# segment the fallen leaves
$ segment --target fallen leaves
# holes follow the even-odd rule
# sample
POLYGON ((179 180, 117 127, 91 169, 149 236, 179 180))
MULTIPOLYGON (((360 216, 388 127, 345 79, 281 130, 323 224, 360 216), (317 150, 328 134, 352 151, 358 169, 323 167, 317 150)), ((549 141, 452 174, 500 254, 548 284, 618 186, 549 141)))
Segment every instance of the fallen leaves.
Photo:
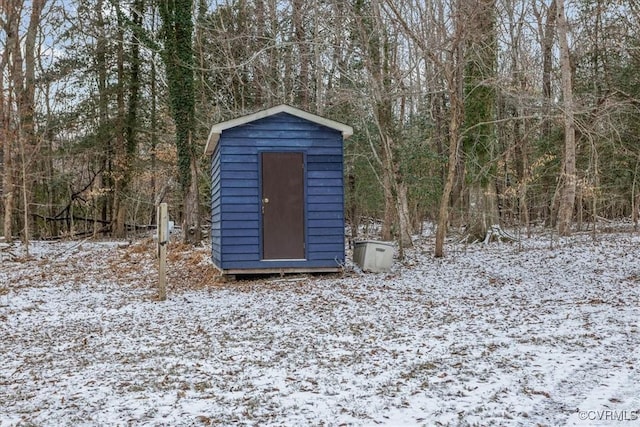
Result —
POLYGON ((620 405, 638 395, 635 359, 638 306, 627 302, 638 301, 638 287, 628 285, 640 267, 631 249, 639 239, 603 244, 596 265, 592 247, 577 241, 549 252, 543 239, 524 242, 524 252, 503 245, 467 246, 445 261, 434 261, 424 243, 408 254, 420 268, 396 265, 392 275, 358 274, 260 278, 224 283, 210 261, 209 249, 172 242, 169 246, 169 300, 154 302, 157 268, 156 247, 151 238, 121 246, 113 242, 35 244, 35 259, 21 263, 4 262, 0 271, 0 358, 0 398, 7 408, 0 416, 0 424, 20 422, 35 424, 114 424, 124 419, 133 424, 210 425, 252 424, 269 425, 398 425, 418 422, 429 425, 502 425, 526 417, 526 424, 566 424, 570 415, 557 409, 558 402, 577 406, 602 394, 604 405, 620 405))

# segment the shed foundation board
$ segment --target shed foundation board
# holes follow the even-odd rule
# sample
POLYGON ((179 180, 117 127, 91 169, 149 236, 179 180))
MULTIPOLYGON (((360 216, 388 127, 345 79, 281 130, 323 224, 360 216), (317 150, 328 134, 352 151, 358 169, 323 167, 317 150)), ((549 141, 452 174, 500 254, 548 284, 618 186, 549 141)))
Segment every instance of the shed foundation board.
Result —
POLYGON ((324 267, 308 268, 300 267, 298 268, 267 268, 245 269, 230 269, 222 270, 222 275, 237 275, 270 274, 285 274, 308 273, 337 273, 342 272, 342 267, 324 267))

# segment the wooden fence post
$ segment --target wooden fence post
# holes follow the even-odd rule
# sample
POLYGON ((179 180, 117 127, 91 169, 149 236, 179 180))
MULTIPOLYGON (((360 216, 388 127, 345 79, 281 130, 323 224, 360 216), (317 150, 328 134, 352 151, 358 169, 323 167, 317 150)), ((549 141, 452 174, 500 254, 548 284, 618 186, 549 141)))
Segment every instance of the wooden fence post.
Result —
POLYGON ((169 240, 168 219, 168 212, 167 203, 161 203, 158 208, 157 214, 158 234, 158 248, 159 270, 159 292, 158 299, 162 301, 166 300, 166 266, 167 244, 169 240))

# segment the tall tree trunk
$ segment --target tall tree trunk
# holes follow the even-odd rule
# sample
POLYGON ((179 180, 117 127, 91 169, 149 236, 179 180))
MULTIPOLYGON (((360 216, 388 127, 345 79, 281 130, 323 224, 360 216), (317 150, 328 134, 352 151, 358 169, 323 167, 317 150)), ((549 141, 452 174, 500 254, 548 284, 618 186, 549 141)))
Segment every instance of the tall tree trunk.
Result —
POLYGON ((465 170, 467 175, 469 211, 468 230, 471 236, 482 239, 494 224, 499 224, 495 178, 495 163, 494 158, 497 140, 495 126, 496 91, 493 86, 496 78, 497 49, 495 23, 495 0, 464 1, 464 18, 467 23, 467 34, 465 82, 465 114, 464 118, 465 126, 464 136, 465 170))
POLYGON ((556 25, 556 21, 558 14, 556 0, 552 0, 546 12, 547 16, 542 32, 542 58, 543 64, 542 84, 543 94, 546 101, 550 103, 552 96, 552 87, 551 83, 553 64, 553 44, 556 25))
POLYGON ((189 242, 194 244, 201 241, 202 237, 200 222, 199 190, 198 187, 198 176, 197 161, 194 156, 192 156, 190 165, 191 173, 191 178, 189 187, 186 196, 185 194, 184 213, 184 225, 185 241, 189 242))
POLYGON ((41 19, 41 14, 45 4, 45 0, 31 0, 31 12, 24 45, 24 60, 25 64, 24 77, 24 85, 21 104, 22 104, 20 121, 24 137, 21 146, 24 217, 24 243, 28 254, 30 234, 34 224, 30 214, 30 209, 33 197, 31 190, 37 180, 32 177, 27 176, 27 171, 31 169, 30 165, 36 163, 38 144, 35 126, 35 92, 36 82, 35 75, 36 53, 36 42, 41 19))
MULTIPOLYGON (((525 226, 527 231, 527 234, 530 238, 530 220, 527 193, 530 179, 529 172, 528 150, 527 139, 523 136, 524 132, 522 128, 526 126, 523 120, 517 118, 514 124, 514 128, 516 167, 518 178, 518 186, 517 190, 519 222, 525 226)), ((519 107, 515 113, 520 116, 521 110, 519 107)))
POLYGON ((123 238, 126 234, 125 222, 126 218, 126 205, 124 202, 125 197, 128 162, 126 150, 125 132, 126 124, 125 99, 124 34, 124 29, 122 16, 119 3, 115 3, 117 17, 119 22, 117 37, 117 77, 118 85, 116 91, 116 97, 117 113, 115 143, 114 187, 113 212, 112 218, 113 226, 112 233, 114 237, 123 238))
MULTIPOLYGON (((30 234, 31 177, 27 176, 29 164, 35 160, 37 145, 35 126, 35 66, 37 33, 40 25, 41 14, 45 4, 45 0, 32 0, 31 5, 31 11, 23 45, 20 35, 20 17, 24 4, 20 1, 9 1, 3 4, 4 18, 3 25, 7 36, 5 53, 11 82, 11 87, 17 107, 17 128, 11 132, 15 138, 21 163, 18 169, 22 181, 23 227, 23 240, 28 252, 28 245, 30 234)), ((9 190, 5 200, 5 237, 12 239, 11 224, 13 212, 15 184, 14 175, 10 177, 6 176, 6 186, 9 190)), ((17 170, 13 165, 13 158, 9 158, 8 173, 12 174, 17 170)), ((5 146, 8 150, 9 157, 13 157, 13 150, 10 143, 5 146)), ((7 126, 11 126, 11 119, 7 126)))
POLYGON ((292 15, 294 38, 298 51, 298 56, 297 60, 300 68, 297 81, 296 100, 300 107, 305 110, 310 110, 310 95, 309 63, 311 60, 309 53, 309 46, 306 39, 306 33, 303 22, 303 18, 304 12, 303 7, 306 2, 302 0, 292 0, 292 15))
POLYGON ((404 256, 402 249, 413 246, 411 235, 414 231, 414 227, 409 208, 408 189, 400 171, 399 164, 398 166, 395 171, 396 199, 396 203, 398 214, 399 240, 398 240, 401 246, 401 252, 400 257, 404 256))
POLYGON ((9 92, 7 99, 5 99, 4 78, 5 59, 8 52, 5 49, 0 70, 0 144, 2 144, 3 168, 2 181, 3 213, 3 234, 5 241, 9 242, 13 240, 12 226, 13 220, 13 199, 14 195, 13 174, 13 160, 12 162, 13 150, 12 143, 14 139, 10 125, 11 103, 11 92, 9 92))
MULTIPOLYGON (((391 161, 388 157, 390 156, 387 149, 383 148, 381 156, 382 164, 382 180, 384 204, 383 218, 381 233, 382 240, 394 240, 394 227, 396 216, 395 204, 393 190, 393 179, 391 161)), ((383 145, 388 145, 388 141, 385 141, 386 135, 382 134, 380 136, 383 145)))
POLYGON ((464 41, 464 24, 461 19, 460 10, 461 5, 464 0, 456 0, 454 7, 454 29, 452 45, 446 58, 441 65, 445 75, 449 100, 449 123, 448 130, 449 148, 446 180, 444 185, 438 213, 434 253, 434 257, 445 257, 444 246, 450 214, 450 199, 455 182, 459 159, 459 154, 461 135, 461 128, 463 124, 464 116, 464 55, 462 46, 464 41))
POLYGON ((11 134, 10 122, 11 106, 11 91, 5 89, 5 73, 9 60, 10 50, 13 45, 9 28, 5 22, 4 30, 7 35, 7 49, 0 53, 0 144, 2 147, 2 191, 1 193, 3 201, 3 234, 5 241, 11 242, 13 238, 12 231, 13 205, 13 183, 12 176, 13 172, 12 159, 12 144, 13 138, 11 134))
POLYGON ((358 25, 358 35, 367 55, 367 69, 375 105, 374 112, 380 140, 380 162, 385 203, 382 233, 382 238, 386 240, 396 239, 401 248, 412 246, 411 235, 412 231, 408 206, 406 185, 403 178, 398 151, 400 147, 400 129, 394 116, 393 103, 394 93, 398 93, 398 88, 394 86, 392 74, 396 71, 397 64, 394 62, 397 55, 392 49, 396 46, 387 30, 381 14, 381 5, 377 0, 371 3, 371 11, 365 10, 363 4, 358 5, 355 12, 358 25))
MULTIPOLYGON (((112 207, 113 194, 112 163, 113 149, 110 135, 111 133, 109 122, 109 103, 108 84, 107 43, 106 26, 102 11, 104 0, 98 0, 95 8, 96 14, 95 23, 97 30, 95 53, 95 67, 97 71, 98 105, 98 145, 99 149, 98 160, 98 168, 100 172, 96 182, 99 192, 97 207, 102 225, 109 221, 112 207), (108 189, 112 191, 103 191, 108 189)), ((98 232, 97 222, 94 226, 94 233, 98 232)))
MULTIPOLYGON (((521 117, 525 116, 523 104, 516 100, 514 104, 510 109, 513 119, 513 137, 514 141, 513 148, 515 167, 518 181, 516 189, 518 222, 526 227, 527 234, 530 238, 530 225, 528 201, 527 196, 529 181, 528 146, 528 140, 525 136, 527 129, 527 120, 521 117)), ((516 4, 512 3, 509 12, 509 27, 511 46, 511 80, 516 90, 527 91, 527 81, 526 74, 523 70, 521 47, 521 41, 524 23, 523 19, 525 6, 523 3, 520 18, 516 17, 516 4)))
MULTIPOLYGON (((551 115, 553 104, 553 91, 552 82, 554 37, 556 33, 557 7, 556 0, 551 0, 550 5, 541 11, 538 7, 539 5, 546 6, 543 2, 532 2, 533 10, 537 20, 538 30, 538 35, 541 43, 542 67, 542 89, 544 105, 543 110, 544 117, 542 118, 541 135, 543 141, 549 142, 552 138, 552 122, 551 115)), ((550 209, 545 203, 542 215, 545 220, 553 224, 556 219, 554 214, 557 210, 556 201, 556 197, 552 197, 550 209)), ((545 193, 548 198, 550 184, 545 185, 545 193)))
MULTIPOLYGON (((450 104, 450 112, 448 133, 449 141, 449 149, 447 169, 447 176, 443 190, 438 215, 434 255, 436 257, 444 257, 444 245, 449 219, 449 206, 451 193, 455 182, 460 140, 460 129, 462 125, 464 114, 463 89, 463 56, 460 46, 456 46, 454 51, 449 58, 449 63, 444 66, 447 68, 447 75, 448 89, 450 104)), ((459 34, 461 25, 458 21, 457 25, 459 34)))
POLYGON ((127 169, 126 179, 127 185, 131 175, 131 166, 137 150, 137 140, 139 124, 138 114, 140 99, 140 90, 141 86, 140 77, 140 68, 141 64, 140 51, 140 39, 143 29, 144 0, 135 0, 132 4, 130 9, 131 19, 133 26, 133 32, 129 43, 130 49, 128 58, 130 66, 128 80, 128 98, 126 127, 125 131, 126 139, 127 169))
POLYGON ((125 37, 123 26, 122 11, 119 4, 116 5, 119 23, 117 52, 118 74, 117 103, 118 113, 116 143, 116 175, 114 197, 113 235, 120 238, 125 237, 126 233, 127 204, 125 199, 131 181, 132 167, 137 148, 138 115, 140 86, 140 42, 139 37, 142 30, 142 15, 144 11, 144 0, 135 0, 130 7, 132 34, 129 43, 129 55, 125 53, 125 37), (125 63, 128 59, 129 66, 128 74, 125 70, 125 63))
POLYGON ((165 63, 173 116, 176 129, 176 141, 178 157, 179 180, 184 196, 184 203, 183 226, 185 242, 195 244, 201 242, 201 226, 200 222, 197 162, 193 139, 195 128, 195 110, 194 75, 193 71, 194 59, 192 44, 193 33, 192 10, 192 0, 176 0, 174 1, 161 1, 160 6, 160 13, 163 23, 164 48, 163 57, 165 63))
POLYGON ((408 205, 407 190, 400 169, 399 161, 394 152, 394 144, 397 144, 392 136, 385 132, 393 127, 392 123, 379 123, 382 148, 382 153, 381 158, 383 171, 382 175, 385 204, 382 234, 382 238, 386 240, 391 240, 396 239, 400 245, 401 249, 412 246, 412 242, 411 237, 412 227, 408 205))
MULTIPOLYGON (((150 141, 151 147, 150 152, 151 174, 151 199, 154 203, 149 212, 149 223, 155 226, 157 219, 156 213, 158 205, 163 201, 157 199, 157 188, 158 184, 156 180, 157 172, 157 157, 158 135, 158 123, 159 125, 157 103, 158 99, 157 76, 157 70, 156 65, 157 53, 152 53, 153 57, 150 66, 150 97, 151 101, 150 110, 150 116, 151 130, 150 141)), ((155 7, 153 7, 151 20, 152 24, 152 31, 156 31, 157 16, 155 7)))
POLYGON ((557 29, 560 48, 560 58, 564 112, 564 152, 560 196, 560 204, 558 212, 558 233, 563 236, 570 235, 576 196, 576 149, 572 76, 568 38, 568 26, 565 15, 564 0, 557 0, 557 29))
MULTIPOLYGON (((273 102, 277 100, 282 102, 286 100, 285 79, 281 78, 279 70, 281 65, 280 60, 279 50, 274 47, 268 50, 268 97, 264 98, 265 105, 273 102)), ((268 9, 268 19, 269 27, 265 29, 266 33, 264 35, 265 38, 270 37, 269 43, 277 44, 275 38, 279 31, 278 0, 267 0, 266 5, 268 9)))
MULTIPOLYGON (((313 64, 314 64, 311 76, 313 77, 313 98, 312 102, 315 106, 315 112, 319 115, 323 115, 326 102, 325 93, 325 86, 323 82, 326 73, 322 63, 322 54, 323 42, 321 39, 321 24, 322 17, 318 13, 314 14, 313 27, 313 42, 312 46, 313 52, 313 64)), ((319 0, 314 0, 312 9, 317 11, 319 7, 319 0)))

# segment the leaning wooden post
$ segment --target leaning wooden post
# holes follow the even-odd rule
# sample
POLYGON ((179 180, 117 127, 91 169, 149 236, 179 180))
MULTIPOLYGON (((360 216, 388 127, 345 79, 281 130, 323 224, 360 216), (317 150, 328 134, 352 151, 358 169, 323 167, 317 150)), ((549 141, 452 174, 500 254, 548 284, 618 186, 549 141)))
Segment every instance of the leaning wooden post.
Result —
POLYGON ((167 203, 161 203, 158 208, 157 214, 158 234, 158 248, 159 270, 159 300, 162 301, 166 300, 166 264, 167 244, 169 239, 168 220, 168 212, 167 203))

